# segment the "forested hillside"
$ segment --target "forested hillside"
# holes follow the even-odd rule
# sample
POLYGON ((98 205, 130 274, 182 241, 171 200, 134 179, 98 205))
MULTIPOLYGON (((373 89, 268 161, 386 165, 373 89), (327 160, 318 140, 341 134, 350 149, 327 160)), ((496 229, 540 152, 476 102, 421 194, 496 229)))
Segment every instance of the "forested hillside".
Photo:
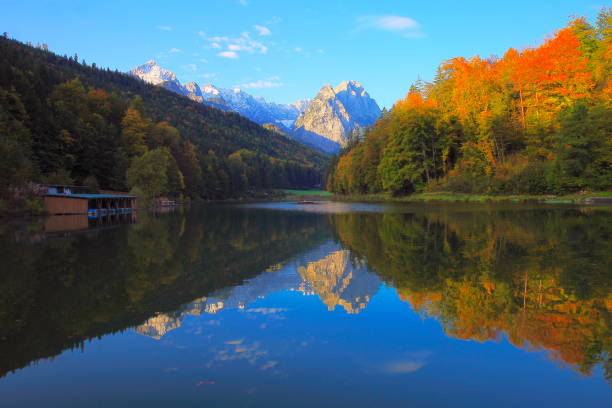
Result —
POLYGON ((29 181, 79 183, 107 189, 124 190, 137 187, 147 196, 162 195, 200 197, 208 199, 235 197, 256 189, 313 186, 321 182, 321 171, 327 160, 325 156, 283 136, 265 129, 240 115, 211 108, 119 72, 102 69, 79 60, 78 56, 62 57, 50 52, 46 45, 34 47, 12 40, 5 34, 0 40, 0 195, 20 195, 19 190, 29 181))
POLYGON ((335 162, 328 178, 328 190, 345 194, 389 193, 397 196, 420 191, 451 191, 473 193, 514 194, 520 193, 555 194, 587 189, 604 190, 612 188, 612 82, 612 9, 603 8, 593 25, 583 18, 575 19, 537 47, 529 47, 522 50, 510 49, 500 58, 454 58, 441 64, 433 83, 416 82, 411 88, 405 99, 401 100, 368 131, 364 139, 347 148, 335 162))

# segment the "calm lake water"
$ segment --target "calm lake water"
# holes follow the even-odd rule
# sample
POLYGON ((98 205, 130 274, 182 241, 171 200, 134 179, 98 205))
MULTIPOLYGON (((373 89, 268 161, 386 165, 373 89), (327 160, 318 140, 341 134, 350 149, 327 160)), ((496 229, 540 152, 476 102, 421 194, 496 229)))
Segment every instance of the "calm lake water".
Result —
POLYGON ((0 224, 0 396, 2 407, 313 407, 612 407, 612 313, 612 213, 604 209, 563 206, 412 205, 267 203, 263 204, 205 206, 162 214, 144 214, 104 220, 68 217, 0 224))

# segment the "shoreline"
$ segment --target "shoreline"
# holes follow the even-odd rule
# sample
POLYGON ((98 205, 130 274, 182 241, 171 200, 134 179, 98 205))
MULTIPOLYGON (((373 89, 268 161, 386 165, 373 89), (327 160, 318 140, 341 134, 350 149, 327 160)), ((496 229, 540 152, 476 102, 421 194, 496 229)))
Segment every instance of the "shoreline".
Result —
POLYGON ((288 195, 280 201, 291 200, 317 200, 321 201, 374 202, 415 203, 434 202, 452 202, 475 203, 508 203, 531 204, 536 203, 559 204, 581 204, 612 205, 612 192, 608 191, 599 192, 577 193, 557 196, 553 195, 487 195, 445 192, 411 194, 412 195, 395 197, 390 195, 382 194, 354 195, 339 195, 335 194, 330 196, 308 195, 288 195))
MULTIPOLYGON (((340 195, 327 192, 320 194, 320 190, 313 194, 308 194, 308 190, 292 190, 296 193, 272 195, 267 197, 255 196, 215 200, 190 200, 188 204, 234 204, 260 202, 319 201, 401 203, 469 203, 482 204, 501 203, 532 204, 536 203, 545 204, 572 204, 585 205, 612 206, 612 191, 577 193, 559 196, 549 195, 485 195, 447 192, 421 193, 395 197, 390 195, 382 194, 352 195, 340 195)), ((46 213, 31 214, 25 209, 21 211, 0 213, 0 219, 29 218, 41 218, 51 215, 46 213)), ((148 211, 152 208, 138 208, 137 211, 148 211)))

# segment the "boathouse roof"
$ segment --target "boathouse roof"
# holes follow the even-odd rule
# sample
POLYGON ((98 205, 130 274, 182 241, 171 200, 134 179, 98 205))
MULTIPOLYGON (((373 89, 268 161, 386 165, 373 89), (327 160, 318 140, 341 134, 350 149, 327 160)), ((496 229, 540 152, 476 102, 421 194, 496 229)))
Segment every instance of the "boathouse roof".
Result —
POLYGON ((126 195, 104 194, 72 194, 50 193, 45 194, 48 196, 67 198, 89 199, 104 198, 137 198, 137 196, 131 195, 126 195))

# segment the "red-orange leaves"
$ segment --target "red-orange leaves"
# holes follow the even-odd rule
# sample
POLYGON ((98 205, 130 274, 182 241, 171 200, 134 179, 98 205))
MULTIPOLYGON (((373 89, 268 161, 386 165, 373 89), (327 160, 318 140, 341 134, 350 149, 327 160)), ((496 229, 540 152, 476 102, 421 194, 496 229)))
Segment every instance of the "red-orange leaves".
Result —
POLYGON ((512 79, 517 90, 523 92, 525 97, 528 101, 527 106, 538 115, 543 112, 555 113, 560 109, 570 104, 572 100, 588 97, 594 88, 595 83, 587 66, 587 60, 580 49, 580 41, 569 27, 557 32, 553 38, 547 40, 540 47, 527 49, 521 53, 512 72, 512 79))

